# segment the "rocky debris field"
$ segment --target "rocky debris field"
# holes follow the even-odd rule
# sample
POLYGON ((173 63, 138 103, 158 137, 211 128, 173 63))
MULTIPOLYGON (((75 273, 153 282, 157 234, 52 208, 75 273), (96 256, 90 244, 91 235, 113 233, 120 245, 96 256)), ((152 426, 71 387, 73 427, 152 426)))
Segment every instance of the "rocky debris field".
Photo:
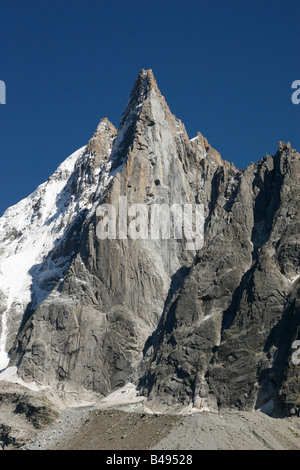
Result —
POLYGON ((20 385, 7 382, 0 382, 0 444, 2 449, 9 448, 21 448, 41 430, 57 420, 60 414, 55 405, 42 394, 28 389, 20 385))
POLYGON ((73 407, 58 410, 56 406, 41 393, 26 389, 20 385, 3 382, 0 388, 0 448, 7 450, 174 450, 300 450, 300 418, 294 417, 278 419, 272 418, 259 411, 245 412, 226 410, 216 413, 206 411, 190 414, 162 414, 146 412, 141 403, 113 404, 73 407))
POLYGON ((36 437, 36 439, 26 447, 33 450, 40 449, 75 450, 139 450, 150 449, 169 435, 172 430, 176 428, 180 421, 180 417, 173 415, 160 415, 156 414, 150 415, 145 413, 121 411, 122 410, 107 410, 79 409, 75 410, 68 410, 63 416, 61 421, 36 437))
POLYGON ((153 448, 163 450, 236 450, 300 450, 300 418, 295 418, 273 419, 259 411, 249 412, 242 412, 227 410, 220 413, 203 412, 184 416, 177 427, 169 433, 167 437, 163 439, 153 448))
POLYGON ((55 449, 60 450, 179 450, 300 450, 300 418, 273 419, 260 412, 241 412, 227 411, 222 414, 207 412, 185 415, 167 415, 149 414, 116 410, 95 410, 91 408, 73 408, 62 413, 61 420, 39 434, 26 448, 33 450, 55 449))

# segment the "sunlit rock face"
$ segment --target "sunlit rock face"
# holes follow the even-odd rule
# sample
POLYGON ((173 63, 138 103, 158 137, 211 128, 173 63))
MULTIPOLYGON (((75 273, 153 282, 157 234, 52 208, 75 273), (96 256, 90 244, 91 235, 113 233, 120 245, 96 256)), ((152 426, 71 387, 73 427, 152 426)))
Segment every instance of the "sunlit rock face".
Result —
POLYGON ((106 118, 102 119, 87 145, 69 157, 48 180, 26 199, 6 211, 0 221, 1 246, 0 295, 0 368, 17 365, 19 378, 49 388, 67 402, 76 402, 91 396, 104 396, 132 381, 138 388, 139 393, 146 396, 149 408, 161 411, 192 409, 216 410, 223 407, 251 410, 266 406, 277 416, 300 414, 299 369, 296 350, 300 335, 299 301, 300 295, 300 244, 299 195, 300 155, 288 144, 281 142, 275 156, 268 156, 241 171, 223 159, 201 134, 189 139, 183 123, 172 114, 158 87, 151 70, 141 70, 132 91, 118 130, 106 118), (186 204, 201 205, 204 211, 204 244, 189 250, 185 237, 151 238, 151 212, 155 206, 180 207, 186 204), (127 208, 139 205, 149 213, 149 236, 131 238, 120 231, 120 200, 126 200, 127 208), (112 240, 98 237, 99 209, 108 205, 116 209, 116 235, 112 240))

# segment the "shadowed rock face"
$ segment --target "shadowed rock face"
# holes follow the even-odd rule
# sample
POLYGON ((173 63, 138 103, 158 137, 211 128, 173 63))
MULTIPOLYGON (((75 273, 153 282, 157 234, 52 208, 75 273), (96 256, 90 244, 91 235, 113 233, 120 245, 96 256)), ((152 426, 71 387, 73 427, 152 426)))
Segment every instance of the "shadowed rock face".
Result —
MULTIPOLYGON (((300 337, 299 301, 300 247, 299 191, 300 155, 287 144, 281 143, 275 157, 268 156, 241 171, 222 159, 200 133, 190 141, 183 124, 170 111, 157 86, 151 70, 142 70, 134 86, 117 132, 107 119, 102 120, 88 146, 74 191, 79 199, 82 185, 90 180, 97 186, 89 200, 89 208, 82 212, 76 227, 78 238, 66 273, 41 304, 24 319, 11 351, 11 364, 18 364, 18 373, 25 381, 35 380, 56 390, 67 400, 81 398, 89 392, 105 395, 129 381, 136 383, 148 398, 148 404, 157 410, 178 409, 188 405, 198 408, 236 407, 251 410, 273 400, 276 415, 300 413, 299 365, 292 363, 292 343, 300 337), (174 204, 203 203, 205 215, 205 236, 203 249, 195 251, 186 249, 186 241, 172 238, 168 240, 99 239, 96 234, 98 219, 96 209, 105 202, 118 207, 119 196, 126 196, 128 205, 143 204, 151 210, 153 204, 174 204)), ((64 243, 57 242, 54 253, 47 255, 65 259, 68 254, 70 235, 64 243)))

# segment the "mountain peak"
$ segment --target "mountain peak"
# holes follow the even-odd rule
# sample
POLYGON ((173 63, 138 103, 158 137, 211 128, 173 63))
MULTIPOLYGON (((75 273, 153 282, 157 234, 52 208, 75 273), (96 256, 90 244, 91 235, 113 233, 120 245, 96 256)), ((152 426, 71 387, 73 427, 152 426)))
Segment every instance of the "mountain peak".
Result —
POLYGON ((155 78, 154 77, 152 69, 141 69, 139 73, 139 77, 140 76, 143 78, 147 77, 151 77, 155 78))
POLYGON ((151 121, 151 111, 144 117, 144 112, 145 104, 154 101, 160 101, 165 109, 171 114, 169 109, 158 88, 155 78, 151 69, 141 69, 132 89, 126 108, 122 116, 118 131, 118 134, 112 151, 111 158, 113 161, 112 169, 114 169, 121 165, 126 159, 127 152, 133 143, 137 128, 138 121, 142 119, 142 118, 151 121))
POLYGON ((87 148, 88 152, 104 154, 105 156, 110 153, 111 149, 111 145, 113 136, 117 134, 117 131, 114 125, 105 117, 100 122, 97 127, 95 133, 94 131, 93 137, 89 140, 87 148))
POLYGON ((146 69, 141 69, 137 78, 133 86, 127 106, 121 120, 120 127, 127 117, 133 110, 137 110, 136 114, 139 115, 141 110, 142 105, 149 96, 151 90, 154 90, 155 92, 160 94, 154 75, 151 69, 145 70, 146 69))
POLYGON ((279 145, 278 149, 279 151, 291 149, 291 145, 290 142, 279 141, 279 145))
POLYGON ((68 158, 49 179, 27 198, 8 210, 0 220, 0 382, 3 377, 1 370, 9 363, 21 381, 34 382, 40 390, 67 404, 98 400, 132 381, 149 409, 156 412, 217 411, 227 407, 246 411, 274 406, 273 415, 300 415, 300 373, 297 363, 300 317, 299 201, 300 155, 285 142, 281 142, 274 161, 270 157, 241 171, 225 161, 201 133, 189 140, 183 123, 172 114, 156 83, 152 70, 141 69, 135 82, 118 130, 105 118, 101 120, 88 144, 68 158))
POLYGON ((159 91, 156 80, 153 73, 152 69, 141 69, 139 73, 138 78, 136 83, 142 83, 143 85, 147 84, 148 88, 148 89, 153 88, 157 91, 159 91))

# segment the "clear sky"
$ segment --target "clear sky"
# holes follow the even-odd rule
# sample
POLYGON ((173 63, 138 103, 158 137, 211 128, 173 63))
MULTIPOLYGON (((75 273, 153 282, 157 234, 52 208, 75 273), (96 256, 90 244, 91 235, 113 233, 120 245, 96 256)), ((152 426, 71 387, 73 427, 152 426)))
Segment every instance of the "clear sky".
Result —
POLYGON ((118 127, 133 84, 141 68, 151 68, 172 112, 185 123, 190 139, 200 131, 224 158, 243 169, 252 161, 257 161, 266 153, 275 154, 280 140, 288 141, 300 151, 300 105, 294 105, 291 100, 293 80, 300 80, 300 0, 0 0, 0 79, 6 83, 6 105, 0 105, 0 151, 1 161, 0 184, 0 215, 9 206, 25 197, 50 176, 59 164, 76 149, 86 144, 102 117, 107 117, 118 127))

